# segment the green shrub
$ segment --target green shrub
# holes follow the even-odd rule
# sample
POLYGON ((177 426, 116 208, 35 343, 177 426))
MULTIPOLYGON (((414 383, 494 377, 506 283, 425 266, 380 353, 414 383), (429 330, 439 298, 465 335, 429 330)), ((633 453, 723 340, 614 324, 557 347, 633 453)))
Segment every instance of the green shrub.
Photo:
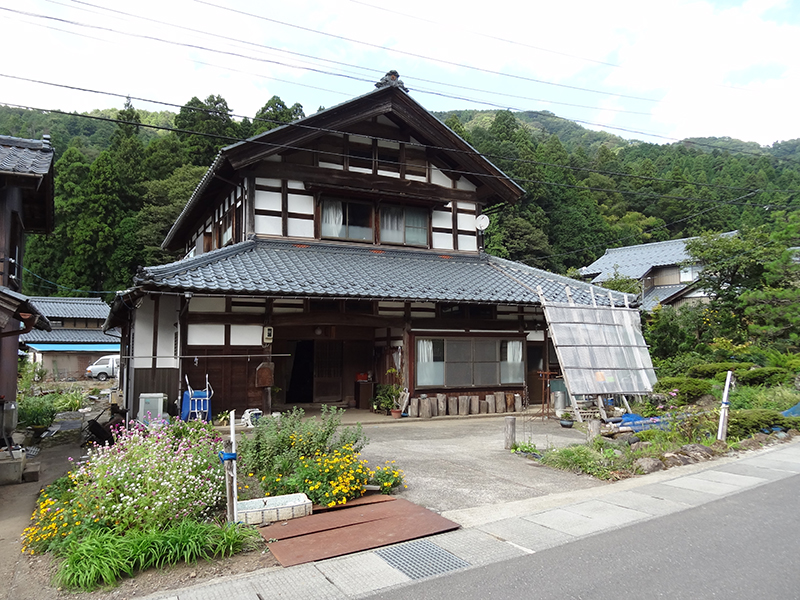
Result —
POLYGON ((733 371, 749 369, 755 366, 755 363, 724 362, 712 363, 699 364, 689 368, 687 373, 688 377, 705 379, 712 378, 719 374, 724 374, 728 371, 733 371))
POLYGON ((737 381, 741 384, 746 385, 765 385, 770 386, 775 385, 779 385, 790 382, 793 376, 787 369, 776 367, 763 367, 746 370, 737 370, 735 373, 737 381))
POLYGON ((653 365, 659 377, 668 377, 685 375, 693 366, 708 363, 708 357, 696 352, 687 352, 664 358, 659 358, 653 355, 653 365))
POLYGON ((49 427, 53 422, 58 411, 55 404, 55 398, 56 394, 49 394, 44 396, 27 396, 22 398, 18 403, 18 421, 21 426, 28 427, 49 427))
POLYGON ((800 427, 800 417, 785 417, 776 411, 761 409, 746 409, 744 410, 731 410, 729 415, 728 426, 728 437, 738 439, 743 439, 749 437, 763 429, 769 429, 776 425, 787 429, 800 427))
POLYGON ((601 451, 593 449, 586 445, 574 445, 560 449, 550 450, 544 453, 541 459, 541 463, 551 467, 576 473, 585 473, 601 479, 611 479, 614 453, 612 448, 601 451))
MULTIPOLYGON (((380 486, 380 492, 383 494, 389 494, 395 489, 404 484, 404 474, 402 470, 398 469, 394 466, 394 461, 387 461, 383 467, 377 467, 374 471, 370 471, 370 475, 369 484, 380 486)), ((535 452, 535 445, 533 447, 535 452)))
POLYGON ((766 387, 760 386, 739 386, 729 393, 730 406, 734 409, 764 409, 782 412, 800 403, 800 392, 789 386, 766 387))
POLYGON ((673 398, 671 401, 678 405, 693 403, 703 396, 711 393, 712 389, 712 383, 708 380, 685 377, 666 377, 659 380, 654 386, 653 392, 666 394, 673 398))
POLYGON ((304 419, 305 412, 297 407, 276 417, 263 417, 258 420, 251 436, 241 439, 238 450, 240 466, 244 471, 252 473, 260 482, 265 493, 287 493, 305 491, 301 489, 288 490, 286 485, 305 458, 332 454, 348 445, 351 453, 358 453, 368 443, 360 424, 355 427, 341 428, 342 409, 323 406, 320 419, 304 419))

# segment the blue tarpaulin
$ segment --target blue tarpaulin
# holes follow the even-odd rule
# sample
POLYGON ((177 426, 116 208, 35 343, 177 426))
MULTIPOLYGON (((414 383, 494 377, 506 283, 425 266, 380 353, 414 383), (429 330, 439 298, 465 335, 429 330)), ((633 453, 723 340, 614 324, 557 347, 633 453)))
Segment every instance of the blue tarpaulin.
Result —
POLYGON ((784 417, 800 417, 800 402, 794 406, 781 413, 784 417))

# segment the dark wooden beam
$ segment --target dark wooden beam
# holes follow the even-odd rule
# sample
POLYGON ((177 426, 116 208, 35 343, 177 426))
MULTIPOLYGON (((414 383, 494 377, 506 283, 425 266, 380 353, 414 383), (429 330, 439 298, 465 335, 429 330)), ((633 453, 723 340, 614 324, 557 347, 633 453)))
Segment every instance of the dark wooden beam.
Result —
POLYGON ((303 181, 312 189, 359 189, 375 194, 384 194, 400 197, 427 199, 438 199, 443 202, 457 201, 466 202, 478 202, 477 194, 472 191, 446 188, 425 182, 386 177, 378 175, 351 172, 286 163, 278 163, 266 162, 251 172, 253 176, 303 181))

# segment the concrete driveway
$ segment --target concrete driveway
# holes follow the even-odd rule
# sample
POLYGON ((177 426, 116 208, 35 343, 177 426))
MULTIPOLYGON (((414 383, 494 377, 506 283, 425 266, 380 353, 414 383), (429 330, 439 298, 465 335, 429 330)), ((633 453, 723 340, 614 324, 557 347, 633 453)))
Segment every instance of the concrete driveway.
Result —
MULTIPOLYGON (((404 471, 408 487, 397 495, 439 513, 482 506, 497 505, 508 502, 593 487, 608 484, 585 475, 579 475, 553 470, 523 456, 513 454, 504 449, 504 415, 488 417, 441 417, 430 420, 404 418, 393 422, 386 417, 382 423, 371 423, 374 419, 363 418, 362 426, 370 441, 362 453, 372 467, 394 460, 396 466, 404 471)), ((517 442, 532 441, 538 449, 561 447, 585 440, 585 435, 578 430, 561 428, 555 419, 516 417, 517 442)), ((357 420, 357 415, 350 414, 346 422, 357 420)))

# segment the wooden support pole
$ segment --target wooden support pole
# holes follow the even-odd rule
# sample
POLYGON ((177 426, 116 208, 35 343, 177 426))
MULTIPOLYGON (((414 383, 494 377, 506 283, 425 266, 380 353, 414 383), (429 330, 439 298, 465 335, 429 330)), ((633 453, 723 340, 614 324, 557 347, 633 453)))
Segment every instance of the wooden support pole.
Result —
POLYGON ((479 403, 479 410, 480 414, 486 414, 489 412, 488 408, 488 401, 486 400, 481 400, 479 403))
POLYGON ((487 413, 492 414, 496 413, 496 403, 494 394, 490 394, 486 393, 485 401, 487 404, 487 413))
POLYGON ((514 394, 511 392, 507 392, 505 395, 505 400, 506 412, 514 412, 515 407, 514 400, 514 394))
POLYGON ((469 396, 458 396, 458 415, 469 415, 469 403, 470 401, 469 396))
POLYGON ((514 408, 515 412, 523 412, 522 397, 520 394, 514 394, 514 408))
POLYGON ((439 415, 438 406, 438 399, 432 397, 427 399, 430 401, 431 411, 433 417, 437 417, 439 415))
POLYGON ((470 400, 469 413, 472 414, 479 414, 479 403, 480 401, 479 396, 475 395, 470 396, 470 400))
POLYGON ((587 439, 589 442, 600 435, 601 425, 601 421, 597 419, 594 419, 588 422, 587 439))
POLYGON ((509 450, 515 445, 516 441, 516 417, 510 416, 505 417, 504 429, 505 449, 509 450))

